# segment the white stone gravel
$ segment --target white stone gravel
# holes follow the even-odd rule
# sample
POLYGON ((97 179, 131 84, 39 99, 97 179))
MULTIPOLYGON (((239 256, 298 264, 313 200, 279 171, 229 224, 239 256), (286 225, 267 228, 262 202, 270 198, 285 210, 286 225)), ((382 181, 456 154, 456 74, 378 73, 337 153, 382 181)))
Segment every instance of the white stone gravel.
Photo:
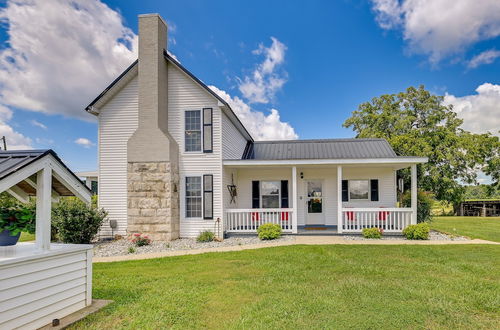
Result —
MULTIPOLYGON (((471 240, 465 237, 461 236, 453 236, 449 235, 439 232, 431 230, 429 234, 429 241, 466 241, 471 240)), ((381 240, 406 240, 405 236, 399 235, 383 235, 381 240)), ((375 240, 373 239, 369 239, 365 238, 361 235, 345 235, 343 238, 346 240, 375 240)))
POLYGON ((182 250, 187 250, 207 248, 221 247, 241 245, 247 245, 273 243, 295 240, 294 236, 285 236, 275 240, 264 241, 255 236, 249 237, 232 237, 224 239, 222 242, 213 242, 199 243, 193 238, 188 238, 178 239, 170 242, 158 241, 153 241, 150 245, 139 247, 137 247, 126 238, 112 241, 105 241, 94 243, 94 257, 104 257, 125 255, 134 254, 142 254, 182 250), (128 248, 133 248, 135 252, 130 253, 128 248))

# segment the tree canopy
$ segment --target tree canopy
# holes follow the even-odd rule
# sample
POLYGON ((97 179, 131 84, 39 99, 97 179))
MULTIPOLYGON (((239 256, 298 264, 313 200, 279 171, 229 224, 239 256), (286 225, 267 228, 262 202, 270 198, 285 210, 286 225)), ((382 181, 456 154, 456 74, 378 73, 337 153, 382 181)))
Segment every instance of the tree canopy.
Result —
POLYGON ((433 192, 438 200, 445 200, 457 204, 463 197, 465 190, 462 184, 476 184, 478 173, 482 171, 493 179, 492 189, 498 189, 500 178, 500 143, 498 138, 490 133, 476 134, 466 131, 461 128, 463 120, 458 117, 452 106, 443 104, 443 96, 435 95, 426 90, 423 85, 417 88, 409 87, 406 91, 395 94, 388 94, 373 98, 370 102, 362 103, 343 124, 344 127, 353 129, 359 138, 385 138, 399 156, 417 156, 428 157, 429 162, 418 167, 419 175, 419 187, 424 190, 433 192))

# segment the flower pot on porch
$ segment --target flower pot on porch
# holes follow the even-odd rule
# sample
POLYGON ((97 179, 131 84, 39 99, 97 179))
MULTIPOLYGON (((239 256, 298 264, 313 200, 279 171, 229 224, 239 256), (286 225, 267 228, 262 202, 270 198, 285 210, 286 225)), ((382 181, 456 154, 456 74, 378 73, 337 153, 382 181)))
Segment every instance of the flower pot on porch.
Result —
POLYGON ((0 246, 9 246, 16 245, 16 243, 17 243, 21 233, 19 233, 16 235, 12 236, 10 233, 10 231, 5 229, 6 230, 1 231, 0 234, 0 246))

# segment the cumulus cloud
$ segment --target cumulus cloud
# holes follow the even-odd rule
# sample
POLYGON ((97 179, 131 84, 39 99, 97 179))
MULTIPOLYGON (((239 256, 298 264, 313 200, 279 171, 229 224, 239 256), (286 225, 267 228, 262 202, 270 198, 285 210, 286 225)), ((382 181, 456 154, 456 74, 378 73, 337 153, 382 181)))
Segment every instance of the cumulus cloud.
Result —
POLYGON ((296 139, 299 137, 295 132, 293 127, 288 123, 281 121, 278 110, 272 108, 268 115, 264 114, 263 112, 254 110, 240 98, 236 96, 232 97, 226 92, 214 86, 208 86, 228 103, 239 118, 252 135, 255 140, 283 140, 296 139))
MULTIPOLYGON (((7 123, 12 119, 13 113, 10 109, 0 104, 0 138, 4 136, 6 137, 7 148, 10 150, 32 149, 32 141, 31 139, 16 131, 7 123)), ((3 150, 3 142, 0 146, 3 150)))
POLYGON ((271 36, 272 43, 270 47, 266 47, 262 44, 255 50, 252 53, 256 55, 263 55, 264 59, 262 63, 258 64, 252 74, 243 78, 239 84, 239 89, 243 96, 251 103, 269 103, 274 97, 276 92, 280 90, 287 80, 285 71, 279 69, 280 65, 284 62, 285 54, 287 46, 277 39, 271 36))
POLYGON ((95 145, 93 142, 86 138, 79 138, 74 141, 74 142, 79 145, 84 147, 85 148, 89 148, 95 145))
POLYGON ((46 1, 24 0, 10 0, 0 11, 0 21, 8 27, 7 33, 8 39, 7 46, 0 51, 0 102, 8 106, 51 114, 60 114, 90 120, 82 109, 97 95, 121 72, 137 58, 137 36, 128 28, 124 26, 121 15, 98 0, 56 0, 46 1))
POLYGON ((489 83, 485 83, 477 87, 476 92, 477 94, 459 97, 449 94, 445 95, 444 104, 452 104, 459 117, 464 119, 463 128, 474 133, 481 133, 490 132, 495 135, 500 136, 499 132, 500 128, 500 85, 497 85, 489 83))
POLYGON ((475 68, 481 65, 486 64, 490 64, 494 62, 499 56, 500 58, 500 51, 493 49, 492 50, 488 50, 481 53, 475 56, 469 61, 468 66, 470 68, 475 68))
POLYGON ((36 120, 31 120, 30 123, 34 126, 41 128, 45 130, 47 129, 47 126, 40 122, 36 120))
POLYGON ((500 35, 500 0, 484 0, 480 1, 462 0, 372 0, 374 10, 378 24, 384 29, 401 29, 405 40, 409 43, 411 51, 429 56, 430 63, 436 64, 445 58, 463 53, 469 47, 479 41, 495 38, 500 35))

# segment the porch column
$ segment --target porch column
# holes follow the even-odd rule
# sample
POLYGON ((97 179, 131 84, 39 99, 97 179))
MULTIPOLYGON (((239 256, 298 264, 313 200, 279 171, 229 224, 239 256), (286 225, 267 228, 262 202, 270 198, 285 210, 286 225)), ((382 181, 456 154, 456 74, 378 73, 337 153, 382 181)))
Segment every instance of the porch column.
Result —
POLYGON ((297 193, 298 195, 297 184, 297 170, 296 166, 292 166, 292 203, 293 207, 292 216, 292 231, 294 234, 298 233, 298 216, 297 212, 298 208, 297 193))
POLYGON ((343 230, 342 209, 342 166, 338 164, 337 169, 337 232, 342 234, 343 230))
POLYGON ((51 194, 52 182, 52 170, 50 166, 47 165, 37 173, 36 192, 36 243, 36 248, 42 250, 47 250, 50 248, 51 232, 51 206, 52 198, 51 194))
POLYGON ((411 168, 411 210, 412 208, 411 224, 416 224, 417 222, 417 170, 417 165, 412 163, 411 168))

